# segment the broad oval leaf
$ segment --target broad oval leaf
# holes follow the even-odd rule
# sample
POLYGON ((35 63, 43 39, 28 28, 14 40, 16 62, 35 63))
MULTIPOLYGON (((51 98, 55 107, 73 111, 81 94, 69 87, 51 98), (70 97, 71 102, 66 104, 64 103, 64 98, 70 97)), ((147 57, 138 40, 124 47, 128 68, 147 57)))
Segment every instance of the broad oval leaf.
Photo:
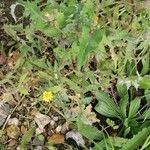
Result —
POLYGON ((118 106, 114 103, 113 99, 112 99, 108 96, 109 95, 101 91, 98 92, 96 92, 96 98, 98 99, 98 103, 95 108, 96 111, 101 114, 108 117, 116 117, 120 118, 118 106))
POLYGON ((114 109, 109 105, 103 101, 102 101, 98 102, 98 103, 95 108, 96 111, 101 114, 108 117, 118 117, 118 114, 115 109, 114 109))
POLYGON ((102 132, 99 131, 96 127, 84 124, 80 121, 78 121, 78 131, 85 137, 91 140, 95 140, 95 139, 99 140, 103 138, 103 136, 102 132))

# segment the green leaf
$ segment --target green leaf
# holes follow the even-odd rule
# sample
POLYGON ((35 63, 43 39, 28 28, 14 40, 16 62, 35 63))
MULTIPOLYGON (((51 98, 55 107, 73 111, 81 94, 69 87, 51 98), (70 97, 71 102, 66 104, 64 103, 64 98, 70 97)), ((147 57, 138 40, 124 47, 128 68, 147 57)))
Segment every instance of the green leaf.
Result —
POLYGON ((143 75, 147 74, 150 69, 150 56, 148 54, 147 57, 144 59, 142 59, 143 69, 142 67, 141 75, 143 75))
POLYGON ((56 93, 62 90, 62 87, 60 86, 53 86, 49 88, 46 90, 53 91, 51 92, 56 93))
POLYGON ((25 87, 21 86, 19 86, 18 89, 20 93, 21 94, 25 95, 29 95, 28 91, 25 87))
POLYGON ((125 126, 127 127, 124 131, 123 137, 124 136, 125 137, 130 133, 131 129, 131 127, 129 127, 125 126))
POLYGON ((17 69, 23 65, 25 61, 25 59, 21 56, 17 61, 15 64, 15 69, 17 69))
POLYGON ((101 142, 97 142, 93 148, 91 149, 94 150, 104 150, 106 147, 106 143, 103 139, 101 142))
POLYGON ((109 136, 109 137, 105 139, 100 142, 96 143, 94 148, 91 150, 104 150, 106 147, 107 146, 111 147, 112 150, 112 144, 113 146, 113 147, 120 148, 123 146, 121 145, 125 143, 129 140, 128 139, 119 137, 113 137, 109 136))
POLYGON ((134 118, 135 117, 137 113, 139 108, 140 108, 141 98, 136 98, 130 102, 130 106, 129 111, 128 118, 134 118))
POLYGON ((134 137, 130 139, 124 144, 123 145, 121 149, 122 150, 135 150, 139 147, 137 146, 141 146, 144 142, 150 133, 150 127, 146 128, 145 128, 137 134, 133 136, 134 137))
POLYGON ((22 75, 19 80, 18 87, 22 85, 25 81, 27 77, 28 73, 26 73, 22 75))
POLYGON ((150 103, 150 90, 145 90, 144 94, 147 102, 150 103))
POLYGON ((96 127, 84 124, 80 121, 78 121, 78 131, 85 137, 91 140, 96 140, 94 139, 101 140, 103 136, 103 135, 96 127))
POLYGON ((96 111, 101 114, 108 117, 116 117, 120 118, 119 113, 118 106, 114 103, 113 99, 112 99, 105 93, 101 91, 97 92, 96 91, 96 96, 98 100, 98 103, 95 108, 96 111))
POLYGON ((150 150, 150 144, 146 146, 148 147, 145 148, 145 150, 150 150))
POLYGON ((37 73, 40 78, 45 80, 48 81, 53 79, 51 75, 46 72, 42 71, 39 70, 38 73, 37 73))
POLYGON ((70 88, 74 90, 79 93, 83 90, 76 84, 76 83, 71 80, 64 77, 60 79, 62 80, 61 81, 64 83, 65 83, 70 86, 70 88))
POLYGON ((83 6, 82 12, 84 16, 85 17, 91 19, 92 19, 92 18, 94 14, 94 5, 92 0, 86 0, 83 6))
POLYGON ((59 12, 58 13, 56 17, 56 21, 58 22, 59 28, 62 28, 64 25, 65 21, 65 17, 63 13, 59 12))
POLYGON ((26 148, 26 146, 30 141, 34 133, 35 129, 33 128, 29 129, 22 137, 21 141, 21 145, 20 146, 22 150, 26 148))
POLYGON ((125 96, 124 95, 128 94, 127 86, 124 84, 122 84, 118 83, 117 86, 117 90, 118 94, 121 98, 125 96))
POLYGON ((21 25, 15 26, 11 25, 7 25, 5 24, 3 28, 4 28, 5 32, 9 35, 16 41, 20 41, 21 39, 22 38, 18 37, 17 32, 16 34, 17 30, 22 30, 21 25))
POLYGON ((3 144, 0 144, 0 150, 5 150, 5 148, 3 144))
POLYGON ((120 114, 123 118, 124 120, 126 118, 127 114, 127 106, 129 102, 128 98, 129 100, 129 98, 128 94, 127 94, 123 96, 120 101, 119 106, 120 110, 120 114))
POLYGON ((32 58, 30 61, 31 64, 41 68, 43 69, 47 69, 48 67, 44 61, 43 59, 32 58))
POLYGON ((118 117, 118 114, 115 109, 114 109, 106 103, 104 101, 100 101, 100 103, 99 101, 95 108, 96 111, 101 114, 107 117, 118 117))
POLYGON ((140 81, 138 82, 139 84, 139 88, 144 89, 150 89, 150 78, 146 77, 144 77, 138 80, 140 81))
POLYGON ((81 68, 84 64, 85 61, 88 54, 93 51, 96 50, 96 49, 101 41, 103 36, 103 34, 102 30, 98 29, 95 31, 94 32, 91 36, 90 32, 90 28, 86 26, 83 26, 82 31, 82 35, 79 41, 80 42, 79 49, 80 49, 79 52, 79 69, 81 69, 81 68))
POLYGON ((143 116, 144 120, 149 119, 150 119, 150 108, 146 110, 145 110, 142 115, 143 116))
POLYGON ((122 146, 122 144, 126 143, 128 140, 129 139, 118 137, 109 137, 109 141, 116 147, 117 147, 121 148, 122 146))

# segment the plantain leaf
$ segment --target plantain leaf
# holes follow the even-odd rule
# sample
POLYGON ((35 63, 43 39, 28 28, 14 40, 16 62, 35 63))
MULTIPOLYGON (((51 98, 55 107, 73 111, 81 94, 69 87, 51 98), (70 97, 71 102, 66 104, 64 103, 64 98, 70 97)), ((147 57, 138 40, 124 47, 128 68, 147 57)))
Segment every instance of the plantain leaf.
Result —
POLYGON ((143 144, 143 143, 146 139, 150 133, 150 127, 146 128, 145 128, 137 134, 133 136, 134 137, 130 139, 124 144, 123 145, 121 149, 122 150, 136 150, 138 147, 139 146, 143 144))
POLYGON ((114 109, 106 103, 104 101, 100 101, 96 106, 95 109, 97 112, 105 116, 110 117, 118 117, 118 114, 115 109, 114 109))
POLYGON ((150 119, 150 108, 148 109, 147 109, 143 112, 142 117, 145 119, 143 120, 150 119))
POLYGON ((132 118, 136 116, 138 109, 140 108, 141 98, 135 98, 132 102, 131 100, 129 111, 128 118, 132 118))
POLYGON ((129 102, 128 98, 129 100, 129 98, 128 94, 127 94, 123 96, 120 101, 119 106, 120 110, 120 114, 123 118, 124 120, 126 118, 127 114, 127 107, 129 102))
POLYGON ((118 106, 114 103, 113 99, 112 99, 105 93, 101 91, 97 92, 96 91, 96 96, 98 100, 98 103, 95 108, 96 111, 101 114, 108 117, 116 117, 120 118, 118 106))
POLYGON ((145 90, 144 95, 145 93, 145 97, 148 103, 150 102, 150 90, 145 90))
POLYGON ((144 59, 142 59, 143 69, 142 67, 141 75, 143 75, 147 74, 150 68, 150 58, 148 54, 147 57, 144 59))
POLYGON ((118 94, 120 97, 124 97, 124 94, 125 96, 128 92, 127 87, 125 84, 122 84, 118 83, 117 86, 117 90, 118 94))

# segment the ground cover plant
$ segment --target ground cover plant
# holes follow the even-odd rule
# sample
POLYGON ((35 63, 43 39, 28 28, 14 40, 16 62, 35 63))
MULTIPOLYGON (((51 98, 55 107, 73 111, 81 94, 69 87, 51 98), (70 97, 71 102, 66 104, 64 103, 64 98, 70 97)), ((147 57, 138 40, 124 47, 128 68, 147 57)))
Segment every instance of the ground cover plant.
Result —
POLYGON ((0 150, 26 150, 30 149, 41 150, 71 150, 75 149, 96 150, 150 150, 150 52, 149 48, 150 38, 150 24, 149 20, 150 10, 150 2, 142 0, 80 0, 82 1, 74 0, 16 0, 2 0, 0 3, 0 37, 1 41, 0 46, 0 150))

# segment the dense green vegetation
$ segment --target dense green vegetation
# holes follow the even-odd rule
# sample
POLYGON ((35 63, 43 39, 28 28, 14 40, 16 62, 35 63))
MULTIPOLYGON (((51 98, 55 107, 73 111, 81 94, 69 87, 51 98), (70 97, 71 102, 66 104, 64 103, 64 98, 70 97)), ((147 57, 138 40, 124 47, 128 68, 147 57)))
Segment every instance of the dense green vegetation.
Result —
POLYGON ((48 0, 42 3, 40 0, 28 1, 18 0, 18 4, 13 6, 11 10, 12 20, 14 21, 9 21, 2 26, 3 31, 9 40, 7 42, 1 37, 0 81, 1 95, 0 100, 10 106, 10 113, 0 129, 1 145, 1 149, 9 149, 9 140, 14 139, 18 142, 13 146, 23 149, 32 149, 33 138, 37 137, 43 142, 42 147, 50 150, 57 149, 82 149, 103 150, 150 150, 150 52, 149 48, 150 38, 150 24, 149 20, 150 10, 150 2, 139 0, 83 0, 79 1, 75 0, 48 0), (43 131, 37 132, 38 125, 40 127, 36 114, 41 115, 40 119, 57 115, 61 126, 66 122, 67 128, 64 133, 58 132, 51 128, 49 122, 41 125, 43 131), (50 129, 59 138, 65 135, 68 131, 72 130, 82 135, 85 143, 74 141, 75 145, 70 146, 70 143, 66 141, 59 143, 51 140, 50 129), (18 119, 20 125, 8 125, 9 119, 14 117, 18 119), (16 138, 10 136, 8 131, 14 130, 20 133, 16 138), (16 7, 21 7, 22 15, 18 16, 15 13, 16 7), (20 131, 22 126, 28 131, 25 132, 20 131), (42 93, 47 94, 45 99, 42 97, 42 93))

